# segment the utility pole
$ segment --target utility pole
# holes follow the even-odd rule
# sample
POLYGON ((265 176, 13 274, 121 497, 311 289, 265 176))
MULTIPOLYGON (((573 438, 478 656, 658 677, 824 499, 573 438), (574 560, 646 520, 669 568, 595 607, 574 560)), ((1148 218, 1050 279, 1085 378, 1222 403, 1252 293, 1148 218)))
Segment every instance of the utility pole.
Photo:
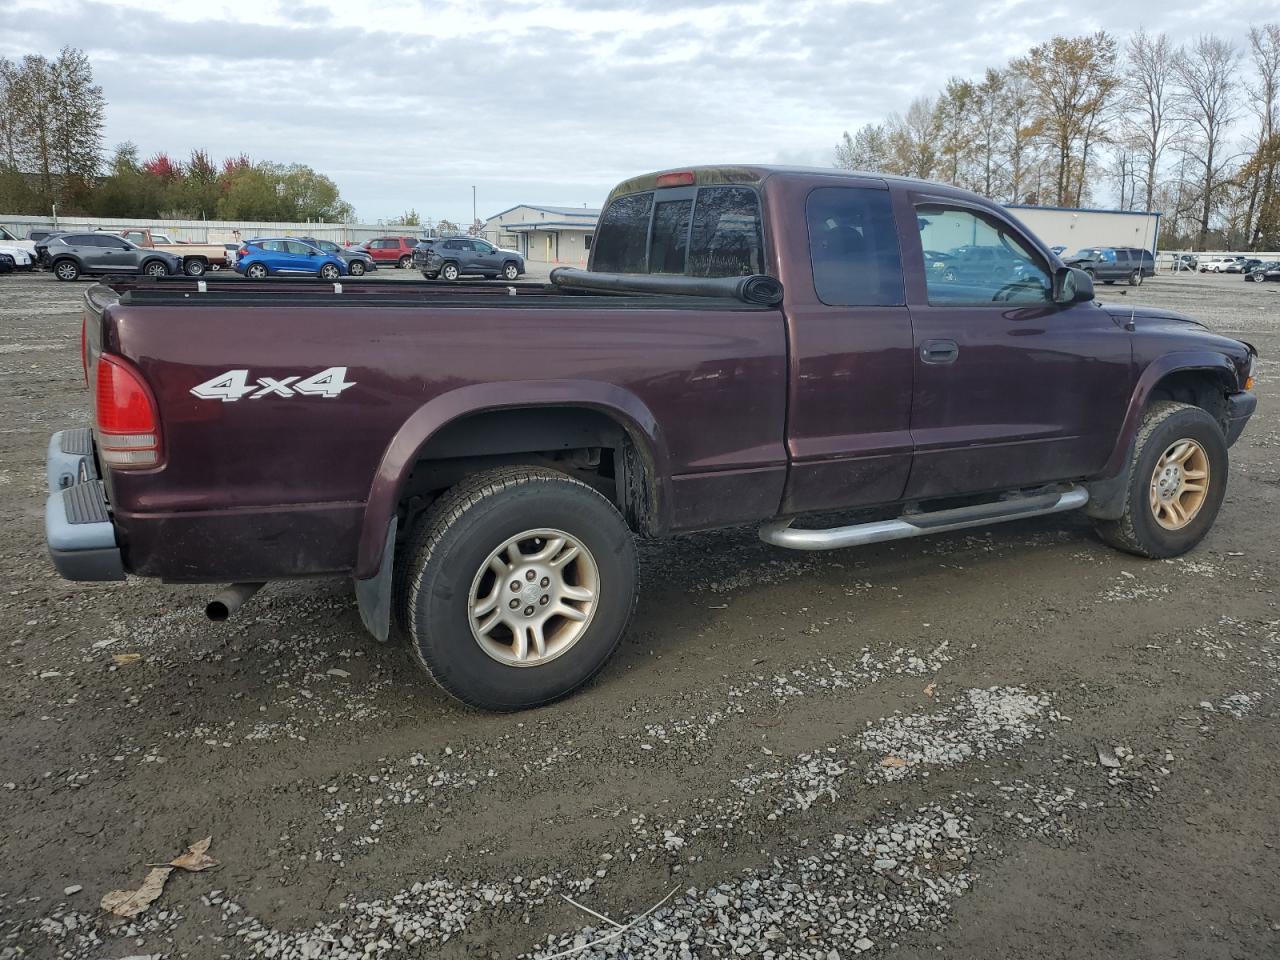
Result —
POLYGON ((472 185, 473 197, 473 225, 477 220, 476 185, 472 185))

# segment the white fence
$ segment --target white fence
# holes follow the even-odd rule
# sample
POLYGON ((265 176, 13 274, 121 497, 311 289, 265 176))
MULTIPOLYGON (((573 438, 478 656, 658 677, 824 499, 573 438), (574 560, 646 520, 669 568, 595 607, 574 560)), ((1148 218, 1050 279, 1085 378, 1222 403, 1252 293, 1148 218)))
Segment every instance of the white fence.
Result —
POLYGON ((307 236, 339 243, 359 242, 384 236, 420 236, 433 235, 435 231, 424 227, 392 224, 349 224, 309 222, 219 221, 74 217, 50 216, 9 215, 0 213, 0 225, 22 239, 29 230, 91 231, 96 230, 120 231, 129 228, 148 228, 174 239, 202 243, 229 243, 260 236, 307 236))

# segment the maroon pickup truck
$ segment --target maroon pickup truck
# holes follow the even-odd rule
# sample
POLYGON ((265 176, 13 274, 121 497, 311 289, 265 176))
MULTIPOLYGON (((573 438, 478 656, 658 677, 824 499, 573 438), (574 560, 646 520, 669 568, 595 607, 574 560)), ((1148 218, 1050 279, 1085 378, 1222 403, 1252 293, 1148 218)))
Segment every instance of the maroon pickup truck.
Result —
POLYGON ((823 550, 1085 508, 1105 542, 1145 557, 1173 557, 1197 545, 1214 522, 1227 487, 1228 451, 1254 410, 1253 348, 1164 309, 1097 304, 1089 277, 1066 266, 1004 209, 973 194, 927 182, 839 172, 747 166, 702 168, 640 176, 614 189, 601 216, 588 270, 557 270, 548 284, 118 279, 87 290, 83 355, 96 423, 56 434, 49 446, 47 540, 57 569, 72 580, 121 579, 126 572, 178 582, 233 582, 208 608, 214 618, 226 616, 266 580, 323 575, 352 576, 361 619, 377 638, 402 634, 424 669, 454 697, 490 709, 518 709, 558 699, 594 676, 619 643, 634 604, 638 571, 634 538, 752 523, 778 548, 823 550), (966 263, 967 250, 999 250, 966 263), (954 251, 942 262, 924 251, 954 251))

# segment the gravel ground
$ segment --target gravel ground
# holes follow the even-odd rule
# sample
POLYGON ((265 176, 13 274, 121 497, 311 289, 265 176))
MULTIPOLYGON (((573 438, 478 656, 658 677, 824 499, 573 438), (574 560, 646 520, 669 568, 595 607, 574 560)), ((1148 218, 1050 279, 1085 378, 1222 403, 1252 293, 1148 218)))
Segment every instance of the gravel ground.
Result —
POLYGON ((960 534, 820 555, 782 554, 744 528, 642 545, 643 599, 620 653, 592 687, 559 706, 509 717, 463 710, 422 679, 403 650, 375 643, 361 631, 348 582, 273 583, 227 625, 201 619, 208 590, 152 584, 78 585, 56 579, 43 551, 44 451, 49 432, 87 419, 79 365, 78 286, 38 275, 0 277, 0 479, 4 728, 0 759, 0 959, 37 958, 753 957, 834 960, 856 956, 1254 958, 1280 955, 1280 831, 1275 784, 1280 781, 1279 426, 1269 387, 1280 358, 1280 287, 1215 276, 1157 278, 1140 288, 1102 287, 1105 297, 1174 306, 1262 350, 1260 411, 1232 454, 1232 483, 1216 529, 1196 552, 1172 562, 1144 562, 1101 546, 1083 516, 1068 514, 960 534), (209 835, 217 868, 171 874, 159 899, 132 921, 98 909, 107 891, 137 889, 149 871, 209 835))

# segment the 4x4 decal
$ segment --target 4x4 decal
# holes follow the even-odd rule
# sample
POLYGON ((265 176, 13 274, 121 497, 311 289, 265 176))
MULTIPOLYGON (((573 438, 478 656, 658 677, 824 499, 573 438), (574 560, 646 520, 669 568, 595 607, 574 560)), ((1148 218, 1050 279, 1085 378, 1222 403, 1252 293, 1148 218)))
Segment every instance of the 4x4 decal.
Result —
POLYGON ((252 400, 270 396, 287 398, 301 396, 336 398, 344 391, 357 384, 346 380, 347 366, 327 368, 304 379, 294 376, 278 378, 267 376, 257 378, 255 383, 250 384, 248 369, 230 370, 193 387, 190 391, 197 398, 232 402, 247 397, 252 400))

